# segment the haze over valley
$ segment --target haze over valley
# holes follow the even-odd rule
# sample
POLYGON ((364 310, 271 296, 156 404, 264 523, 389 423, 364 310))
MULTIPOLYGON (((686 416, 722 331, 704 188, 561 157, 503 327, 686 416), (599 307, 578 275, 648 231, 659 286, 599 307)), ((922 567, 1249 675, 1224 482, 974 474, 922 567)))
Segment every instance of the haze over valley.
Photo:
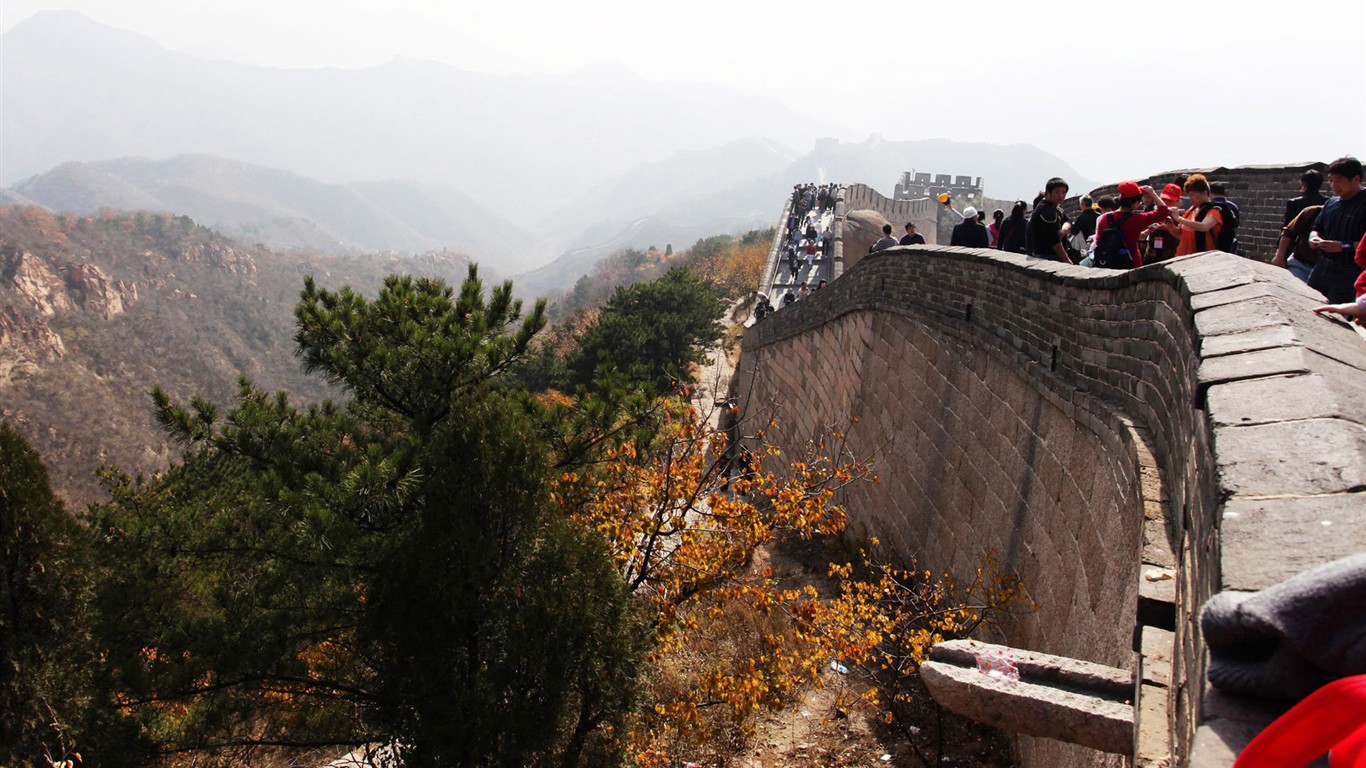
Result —
POLYGON ((942 140, 886 141, 877 136, 853 143, 821 138, 838 130, 761 95, 723 86, 653 84, 619 67, 592 67, 564 76, 492 75, 462 71, 448 65, 400 58, 368 69, 277 69, 210 60, 168 50, 147 37, 102 25, 74 11, 48 11, 21 22, 4 34, 0 68, 5 99, 0 169, 7 204, 32 202, 54 210, 90 214, 100 209, 170 211, 252 244, 344 252, 420 252, 447 249, 469 255, 503 276, 538 270, 525 286, 539 291, 564 289, 598 258, 624 247, 689 243, 715 233, 737 233, 773 223, 789 185, 810 180, 863 180, 889 193, 899 173, 910 170, 983 176, 991 196, 1029 196, 1041 180, 1057 173, 1091 184, 1061 159, 1028 145, 1004 146, 942 140))

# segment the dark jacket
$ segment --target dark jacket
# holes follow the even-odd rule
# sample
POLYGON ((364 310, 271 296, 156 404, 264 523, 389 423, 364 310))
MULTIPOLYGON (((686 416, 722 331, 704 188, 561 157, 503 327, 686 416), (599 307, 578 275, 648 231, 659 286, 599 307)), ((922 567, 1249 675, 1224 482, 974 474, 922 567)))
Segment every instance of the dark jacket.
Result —
POLYGON ((1307 207, 1316 206, 1321 206, 1327 201, 1318 190, 1313 190, 1302 195, 1291 199, 1287 201, 1283 221, 1283 227, 1288 226, 1297 215, 1307 207))
POLYGON ((1074 222, 1073 227, 1073 233, 1079 232, 1087 238, 1093 237, 1096 233, 1096 225, 1100 215, 1095 209, 1087 209, 1080 212, 1074 222))
POLYGON ((975 219, 970 219, 957 224, 953 230, 950 245, 981 248, 990 248, 990 237, 985 227, 975 219))
POLYGON ((1017 219, 1008 217, 1002 221, 1000 226, 998 248, 1002 250, 1017 253, 1026 253, 1026 232, 1027 220, 1022 217, 1017 219))
POLYGON ((1028 254, 1058 260, 1054 245, 1062 242, 1061 227, 1069 220, 1058 206, 1046 199, 1040 202, 1031 215, 1027 229, 1028 254))

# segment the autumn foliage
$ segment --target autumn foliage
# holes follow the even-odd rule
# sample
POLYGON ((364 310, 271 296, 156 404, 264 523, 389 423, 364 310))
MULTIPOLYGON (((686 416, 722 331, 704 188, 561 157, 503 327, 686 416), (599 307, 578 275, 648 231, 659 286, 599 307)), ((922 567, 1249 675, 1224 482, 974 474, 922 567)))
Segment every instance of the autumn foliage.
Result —
POLYGON ((1019 582, 1000 571, 989 555, 970 583, 896 567, 862 551, 857 562, 831 565, 840 593, 827 601, 812 588, 781 588, 770 569, 754 565, 760 549, 777 542, 841 536, 847 526, 839 491, 850 483, 874 481, 871 466, 849 453, 843 434, 835 430, 792 457, 765 441, 765 426, 738 443, 707 423, 687 401, 673 400, 661 404, 667 425, 648 446, 628 441, 604 451, 603 461, 582 472, 565 472, 555 487, 558 502, 575 518, 607 538, 618 570, 653 618, 650 685, 628 738, 630 753, 639 765, 665 765, 680 752, 723 754, 742 745, 758 711, 784 708, 800 688, 819 682, 821 673, 833 660, 865 672, 871 684, 868 701, 891 703, 906 696, 902 678, 913 675, 935 642, 968 634, 985 623, 1008 620, 1019 599, 1019 582))

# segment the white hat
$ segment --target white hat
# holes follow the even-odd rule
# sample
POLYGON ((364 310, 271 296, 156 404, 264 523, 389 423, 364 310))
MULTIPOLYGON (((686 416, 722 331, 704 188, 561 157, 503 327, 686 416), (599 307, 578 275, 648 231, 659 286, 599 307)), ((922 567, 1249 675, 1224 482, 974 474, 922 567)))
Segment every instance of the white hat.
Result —
POLYGON ((976 218, 978 212, 976 208, 972 206, 969 206, 963 210, 962 214, 965 219, 969 219, 976 218))

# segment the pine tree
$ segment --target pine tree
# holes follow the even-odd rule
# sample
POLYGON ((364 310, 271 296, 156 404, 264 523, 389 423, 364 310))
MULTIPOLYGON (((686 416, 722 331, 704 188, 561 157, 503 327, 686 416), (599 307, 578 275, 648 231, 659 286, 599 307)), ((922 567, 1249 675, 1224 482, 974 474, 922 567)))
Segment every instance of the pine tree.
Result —
POLYGON ((94 657, 89 628, 90 582, 87 537, 50 490, 47 473, 38 456, 10 426, 0 423, 0 714, 0 765, 21 768, 66 760, 81 749, 89 749, 90 712, 95 696, 94 657))
POLYGON ((97 514, 106 561, 104 597, 107 635, 118 656, 127 709, 171 752, 235 747, 385 744, 411 766, 574 765, 613 743, 600 735, 623 718, 632 703, 645 630, 599 536, 553 510, 549 488, 550 459, 538 438, 537 406, 504 376, 544 323, 541 302, 524 318, 507 282, 486 297, 474 268, 457 293, 439 281, 392 277, 372 302, 348 289, 332 293, 307 280, 296 310, 298 352, 307 367, 345 389, 351 401, 297 407, 284 392, 272 396, 243 381, 236 407, 221 419, 213 405, 197 398, 182 407, 159 391, 153 394, 161 422, 190 446, 185 461, 151 483, 111 476, 114 501, 97 514))
POLYGON ((723 329, 719 321, 724 311, 717 290, 682 267, 675 267, 656 280, 618 288, 605 305, 595 324, 586 329, 580 339, 579 349, 566 361, 574 383, 589 386, 601 368, 615 368, 636 383, 653 387, 656 392, 667 393, 672 391, 671 383, 686 378, 690 366, 704 362, 703 350, 722 336, 723 329))

